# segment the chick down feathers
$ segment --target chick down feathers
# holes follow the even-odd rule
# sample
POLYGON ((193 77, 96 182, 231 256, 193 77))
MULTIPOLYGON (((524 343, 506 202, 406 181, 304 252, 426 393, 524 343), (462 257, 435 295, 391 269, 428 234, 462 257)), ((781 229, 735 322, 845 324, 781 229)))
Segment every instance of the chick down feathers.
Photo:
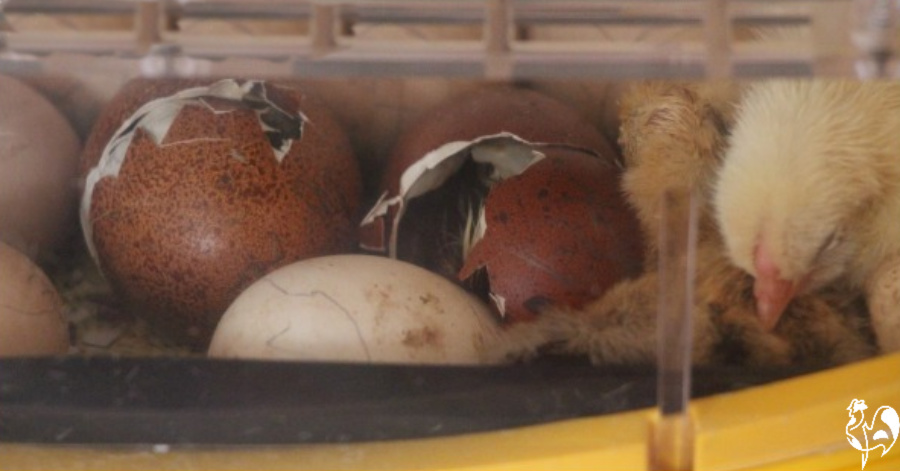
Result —
MULTIPOLYGON (((814 292, 837 282, 852 290, 879 284, 870 279, 877 273, 891 273, 879 266, 900 256, 900 84, 893 82, 865 82, 838 80, 770 80, 751 85, 741 99, 723 163, 715 180, 714 212, 731 261, 753 277, 759 314, 766 328, 774 328, 789 302, 797 296, 814 292)), ((900 349, 900 328, 876 331, 882 344, 886 341, 900 349)), ((900 318, 900 307, 873 309, 872 318, 876 325, 881 318, 900 318)), ((869 290, 870 303, 874 308, 885 295, 869 290)))

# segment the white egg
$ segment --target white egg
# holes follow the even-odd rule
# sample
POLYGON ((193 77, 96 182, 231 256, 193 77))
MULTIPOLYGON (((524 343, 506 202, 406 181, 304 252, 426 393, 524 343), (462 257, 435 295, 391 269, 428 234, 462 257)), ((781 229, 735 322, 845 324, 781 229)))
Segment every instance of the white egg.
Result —
POLYGON ((66 353, 69 347, 68 332, 68 325, 63 313, 62 303, 57 291, 45 274, 27 257, 4 243, 0 242, 0 313, 0 357, 15 356, 59 354, 66 353))
POLYGON ((212 357, 322 361, 433 364, 497 364, 506 360, 503 333, 485 304, 455 284, 433 273, 408 263, 381 257, 362 255, 336 255, 305 260, 275 270, 245 290, 232 304, 219 323, 209 350, 212 357))
POLYGON ((52 251, 68 232, 78 227, 74 218, 77 202, 77 176, 80 142, 69 123, 50 103, 34 90, 15 79, 0 75, 0 240, 33 257, 52 251))

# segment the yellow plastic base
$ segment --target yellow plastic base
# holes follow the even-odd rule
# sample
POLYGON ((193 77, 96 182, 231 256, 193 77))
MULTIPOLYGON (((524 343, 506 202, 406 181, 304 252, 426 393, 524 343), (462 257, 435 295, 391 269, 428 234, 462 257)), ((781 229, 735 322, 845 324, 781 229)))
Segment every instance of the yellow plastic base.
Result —
MULTIPOLYGON (((203 448, 191 448, 29 445, 0 444, 0 469, 162 470, 167 469, 271 469, 512 470, 647 469, 650 431, 657 413, 651 409, 500 431, 442 438, 354 444, 203 448)), ((900 352, 839 368, 758 387, 693 401, 691 410, 694 427, 694 470, 843 470, 861 470, 861 453, 850 447, 844 435, 849 416, 846 410, 852 399, 864 399, 873 410, 884 404, 900 410, 900 352)), ((865 469, 871 471, 900 470, 900 445, 881 458, 880 451, 871 453, 865 469)))

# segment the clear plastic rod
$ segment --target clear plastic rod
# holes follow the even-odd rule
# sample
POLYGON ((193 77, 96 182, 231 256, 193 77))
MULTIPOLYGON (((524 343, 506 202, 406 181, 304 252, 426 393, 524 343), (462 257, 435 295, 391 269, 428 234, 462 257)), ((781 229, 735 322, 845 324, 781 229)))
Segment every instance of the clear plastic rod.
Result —
POLYGON ((693 431, 689 410, 691 382, 693 289, 695 269, 697 218, 697 197, 686 191, 668 191, 663 195, 659 251, 659 300, 657 328, 658 332, 658 378, 657 393, 658 415, 653 426, 649 469, 654 470, 691 470, 693 465, 693 431))

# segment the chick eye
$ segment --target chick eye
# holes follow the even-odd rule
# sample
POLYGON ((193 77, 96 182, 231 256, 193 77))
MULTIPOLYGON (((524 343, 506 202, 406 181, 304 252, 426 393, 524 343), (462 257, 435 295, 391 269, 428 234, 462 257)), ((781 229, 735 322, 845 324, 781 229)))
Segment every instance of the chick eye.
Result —
POLYGON ((840 238, 838 232, 836 231, 829 234, 820 246, 816 253, 815 258, 817 259, 827 252, 831 250, 837 246, 840 242, 840 238))

